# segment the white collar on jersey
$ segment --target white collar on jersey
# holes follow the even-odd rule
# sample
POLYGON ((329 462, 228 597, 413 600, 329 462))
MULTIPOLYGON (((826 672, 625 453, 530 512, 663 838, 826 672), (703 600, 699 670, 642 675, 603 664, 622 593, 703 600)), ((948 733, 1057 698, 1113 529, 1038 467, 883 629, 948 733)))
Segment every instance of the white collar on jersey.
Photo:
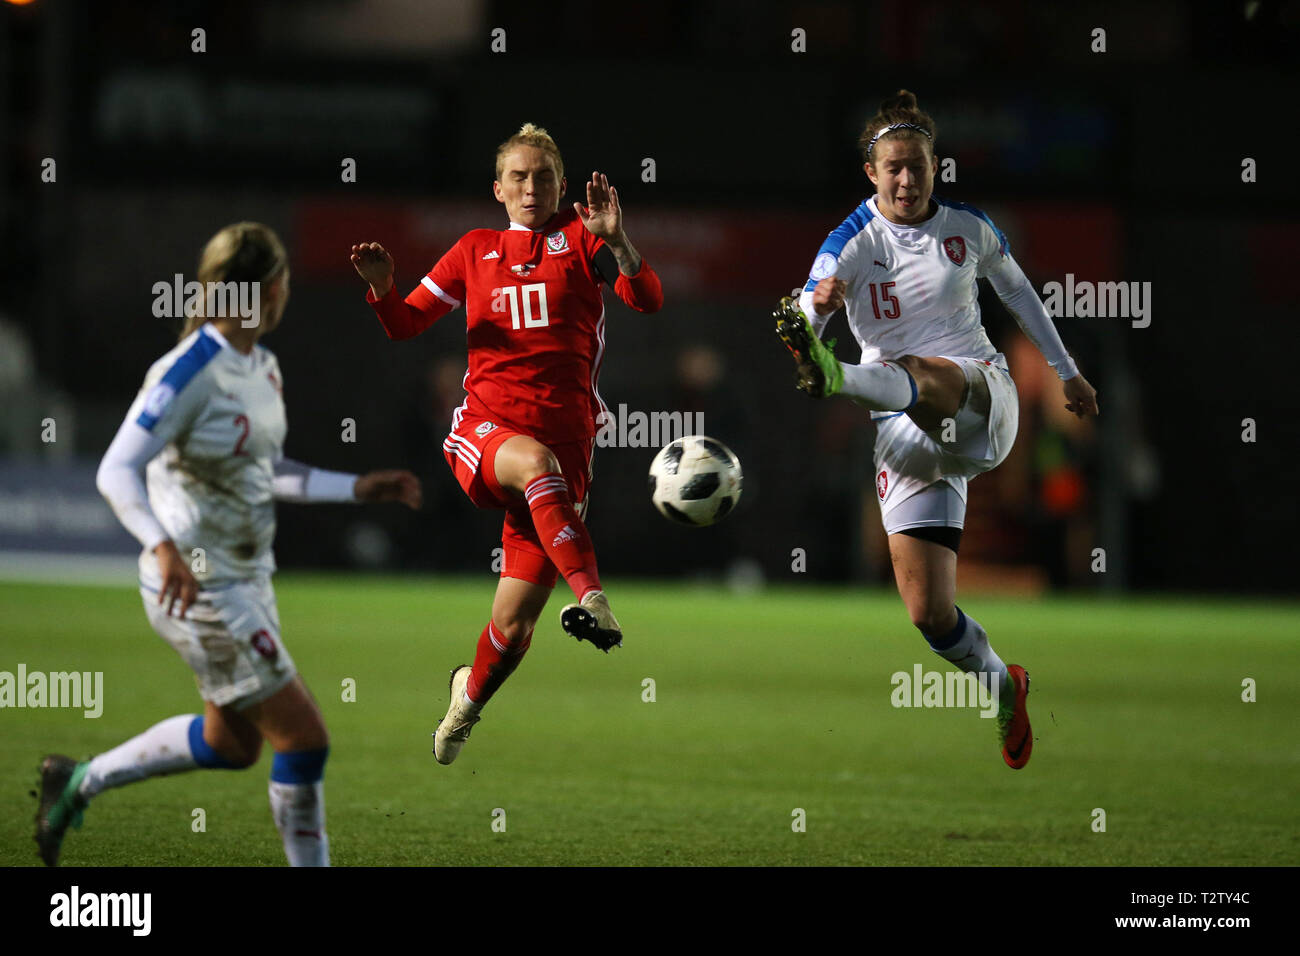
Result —
POLYGON ((895 223, 891 221, 880 212, 877 203, 877 195, 873 194, 868 201, 868 205, 874 215, 896 235, 901 235, 916 231, 924 232, 936 222, 943 207, 935 200, 931 200, 935 205, 935 212, 920 222, 908 224, 895 223))
POLYGON ((514 221, 510 219, 509 224, 508 231, 528 231, 534 233, 539 233, 547 231, 547 224, 551 223, 556 217, 560 215, 561 210, 557 209, 556 213, 541 227, 535 229, 514 221))

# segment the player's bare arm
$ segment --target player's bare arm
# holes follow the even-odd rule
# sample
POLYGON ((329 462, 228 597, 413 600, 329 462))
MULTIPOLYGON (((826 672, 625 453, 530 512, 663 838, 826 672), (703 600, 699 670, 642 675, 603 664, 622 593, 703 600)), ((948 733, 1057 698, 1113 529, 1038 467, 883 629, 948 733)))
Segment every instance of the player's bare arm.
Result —
POLYGON ((351 261, 361 277, 369 283, 376 298, 383 298, 393 287, 394 260, 379 242, 368 242, 351 246, 351 261))
POLYGON ((628 239, 623 229, 621 206, 616 189, 609 185, 607 176, 594 171, 590 180, 586 183, 587 205, 575 202, 574 207, 585 227, 594 235, 604 240, 614 255, 621 273, 628 276, 637 275, 641 266, 641 256, 628 239))

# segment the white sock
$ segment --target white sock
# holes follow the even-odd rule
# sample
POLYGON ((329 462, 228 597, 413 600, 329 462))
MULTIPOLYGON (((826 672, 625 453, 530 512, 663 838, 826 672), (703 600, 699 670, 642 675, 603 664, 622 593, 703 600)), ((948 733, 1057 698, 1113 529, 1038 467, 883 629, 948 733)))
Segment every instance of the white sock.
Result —
POLYGON ((323 780, 312 783, 287 783, 271 781, 268 789, 273 818, 279 831, 290 866, 329 866, 328 838, 324 826, 323 780))
POLYGON ((933 638, 927 635, 927 639, 937 654, 951 662, 963 672, 988 673, 997 675, 998 683, 994 685, 1002 692, 1007 686, 1008 676, 1007 667, 990 645, 987 634, 979 623, 957 608, 958 624, 953 633, 943 638, 933 638), (956 633, 960 633, 955 642, 942 649, 934 648, 935 643, 947 643, 956 633))
POLYGON ((200 765, 191 750, 188 731, 196 715, 181 715, 168 718, 113 749, 93 758, 79 788, 79 794, 88 799, 104 790, 159 775, 195 769, 200 765))
POLYGON ((909 373, 895 362, 874 362, 858 365, 842 363, 844 378, 840 394, 856 399, 870 409, 881 411, 900 411, 908 408, 915 403, 917 395, 914 381, 909 373))

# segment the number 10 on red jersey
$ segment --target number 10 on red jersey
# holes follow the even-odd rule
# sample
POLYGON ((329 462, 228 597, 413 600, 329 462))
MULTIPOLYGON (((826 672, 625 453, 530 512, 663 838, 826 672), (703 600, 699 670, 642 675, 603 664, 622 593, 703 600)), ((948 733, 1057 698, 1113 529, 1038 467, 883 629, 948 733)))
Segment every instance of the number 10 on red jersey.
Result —
POLYGON ((549 325, 549 321, 545 283, 533 283, 520 286, 510 286, 494 289, 492 311, 498 313, 510 310, 512 322, 511 329, 521 329, 521 311, 523 328, 545 327, 549 325))

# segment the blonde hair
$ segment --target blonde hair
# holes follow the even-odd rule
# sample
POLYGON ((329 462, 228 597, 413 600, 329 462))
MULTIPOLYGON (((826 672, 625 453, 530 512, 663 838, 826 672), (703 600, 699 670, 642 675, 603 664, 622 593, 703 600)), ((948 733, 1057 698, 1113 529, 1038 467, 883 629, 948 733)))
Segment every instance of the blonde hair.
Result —
POLYGON ((529 146, 541 150, 552 158, 558 180, 564 180, 564 166, 558 146, 546 130, 531 123, 525 123, 520 130, 500 145, 496 153, 495 167, 496 179, 500 180, 503 173, 505 156, 517 146, 529 146))
MULTIPOLYGON (((217 232, 205 245, 199 261, 197 279, 206 289, 209 283, 232 282, 268 282, 278 276, 288 264, 287 253, 283 243, 273 229, 261 223, 245 221, 228 225, 217 232)), ((187 314, 180 335, 182 340, 208 320, 201 306, 193 315, 187 314)))

